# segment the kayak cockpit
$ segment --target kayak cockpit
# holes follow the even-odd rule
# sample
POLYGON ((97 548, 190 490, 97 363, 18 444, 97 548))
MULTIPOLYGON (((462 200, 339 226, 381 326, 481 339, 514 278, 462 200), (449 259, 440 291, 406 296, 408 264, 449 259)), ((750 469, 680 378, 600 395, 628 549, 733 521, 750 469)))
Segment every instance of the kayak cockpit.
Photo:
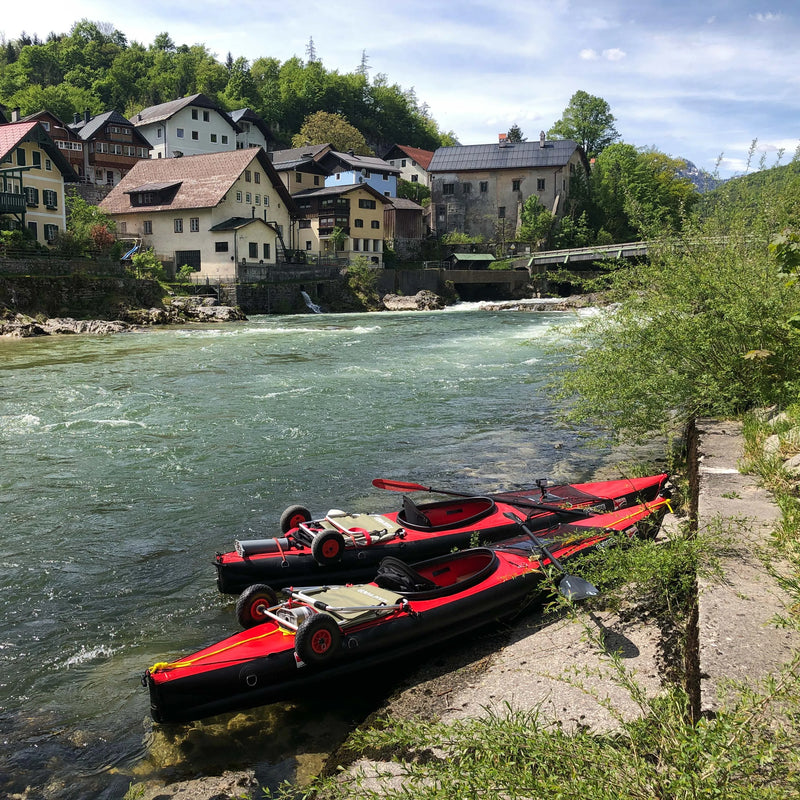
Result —
POLYGON ((416 530, 433 531, 464 527, 477 523, 496 510, 496 505, 490 497, 472 497, 417 505, 411 498, 404 496, 401 510, 397 515, 397 520, 403 527, 416 530))

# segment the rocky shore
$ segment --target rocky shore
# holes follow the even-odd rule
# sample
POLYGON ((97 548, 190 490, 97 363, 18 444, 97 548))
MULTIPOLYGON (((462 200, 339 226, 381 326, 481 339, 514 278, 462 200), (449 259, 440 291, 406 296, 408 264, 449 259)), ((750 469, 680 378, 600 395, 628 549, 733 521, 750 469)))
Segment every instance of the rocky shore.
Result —
POLYGON ((217 323, 243 320, 247 317, 236 307, 220 305, 214 298, 184 297, 174 297, 166 300, 163 307, 130 310, 120 313, 120 319, 110 320, 86 320, 69 317, 44 318, 40 316, 34 317, 0 307, 0 335, 12 338, 24 338, 55 335, 92 334, 99 335, 143 330, 154 325, 183 324, 189 322, 217 323))

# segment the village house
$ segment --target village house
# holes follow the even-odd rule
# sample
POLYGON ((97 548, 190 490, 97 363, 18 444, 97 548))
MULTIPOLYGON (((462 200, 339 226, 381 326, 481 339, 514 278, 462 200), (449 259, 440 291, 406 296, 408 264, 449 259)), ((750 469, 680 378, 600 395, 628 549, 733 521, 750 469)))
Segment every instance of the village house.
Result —
POLYGON ((263 119, 248 107, 229 112, 230 118, 236 123, 240 130, 236 137, 236 149, 242 149, 260 147, 268 151, 273 140, 269 127, 263 119))
POLYGON ((314 188, 320 188, 324 186, 328 172, 317 162, 316 157, 330 151, 331 145, 317 145, 274 151, 268 154, 276 170, 287 189, 292 194, 314 188))
POLYGON ((142 250, 151 249, 161 261, 177 270, 187 264, 197 273, 195 279, 255 281, 268 268, 289 259, 294 248, 296 206, 262 148, 250 148, 217 153, 139 162, 98 206, 116 221, 118 236, 129 239, 142 250))
POLYGON ((42 124, 35 120, 0 124, 0 219, 4 230, 27 228, 41 245, 52 244, 66 228, 66 215, 64 197, 64 183, 77 181, 77 174, 42 124))
POLYGON ((558 217, 564 213, 569 195, 571 181, 578 175, 588 175, 588 164, 582 148, 572 140, 547 140, 543 131, 536 142, 509 142, 503 133, 497 144, 473 145, 438 148, 430 162, 432 223, 438 236, 455 231, 502 242, 513 241, 519 225, 522 205, 531 196, 535 196, 544 207, 558 217))
POLYGON ((356 155, 352 150, 346 153, 330 150, 315 159, 329 173, 324 184, 328 187, 366 184, 387 197, 397 197, 397 180, 400 170, 381 159, 368 156, 356 155))
POLYGON ((151 158, 170 158, 207 153, 228 151, 237 148, 238 136, 242 131, 235 121, 215 102, 203 94, 199 93, 172 101, 145 108, 133 115, 131 121, 152 147, 151 158))
POLYGON ((375 266, 383 266, 384 218, 384 207, 392 201, 367 183, 350 185, 326 187, 306 190, 293 195, 299 212, 304 216, 299 221, 298 238, 298 249, 306 253, 310 260, 331 258, 350 259, 363 255, 375 266))
POLYGON ((382 158, 392 166, 400 169, 399 179, 414 183, 418 183, 430 188, 430 178, 428 169, 434 153, 430 151, 405 145, 395 144, 382 158))

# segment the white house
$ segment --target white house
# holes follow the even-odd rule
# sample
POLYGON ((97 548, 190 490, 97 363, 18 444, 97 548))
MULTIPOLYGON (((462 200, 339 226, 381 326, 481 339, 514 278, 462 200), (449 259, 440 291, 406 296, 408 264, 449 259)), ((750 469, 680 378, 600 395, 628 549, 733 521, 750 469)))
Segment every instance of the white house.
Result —
POLYGON ((146 108, 132 115, 131 122, 152 146, 151 159, 167 158, 226 151, 237 148, 237 138, 241 131, 230 115, 212 100, 201 93, 146 108))

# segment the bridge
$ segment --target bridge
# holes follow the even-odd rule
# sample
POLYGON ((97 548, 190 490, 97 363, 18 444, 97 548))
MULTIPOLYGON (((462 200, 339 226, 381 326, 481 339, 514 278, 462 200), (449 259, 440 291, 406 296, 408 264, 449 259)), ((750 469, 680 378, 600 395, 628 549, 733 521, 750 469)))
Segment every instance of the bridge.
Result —
POLYGON ((648 246, 646 242, 632 242, 628 243, 605 245, 594 245, 588 247, 534 252, 527 260, 527 266, 530 272, 535 272, 537 267, 558 266, 598 261, 647 257, 648 251, 648 246))

